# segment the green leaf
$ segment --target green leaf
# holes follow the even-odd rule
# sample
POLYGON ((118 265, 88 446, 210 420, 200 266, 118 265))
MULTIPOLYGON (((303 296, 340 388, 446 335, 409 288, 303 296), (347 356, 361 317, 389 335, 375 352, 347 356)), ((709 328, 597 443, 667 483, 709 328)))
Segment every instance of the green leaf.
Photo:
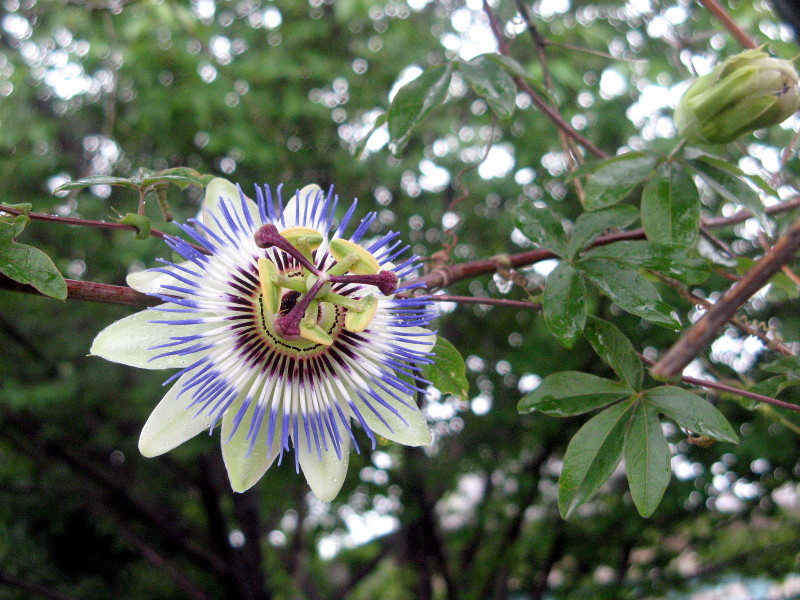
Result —
POLYGON ((626 336, 613 324, 604 320, 594 317, 589 317, 584 333, 597 354, 634 390, 638 390, 642 387, 643 375, 643 369, 641 361, 632 344, 626 336))
POLYGON ((523 234, 538 245, 560 256, 564 256, 566 252, 566 237, 561 222, 561 217, 548 208, 538 208, 528 201, 522 201, 511 210, 515 217, 516 224, 523 234))
POLYGON ((548 276, 546 280, 543 296, 543 315, 547 326, 565 348, 571 348, 583 329, 586 319, 585 287, 582 277, 567 262, 560 262, 548 276))
POLYGON ((700 197, 694 182, 683 166, 672 163, 667 163, 660 166, 644 186, 641 211, 642 223, 649 241, 657 245, 677 246, 686 249, 694 247, 698 239, 700 220, 700 197))
MULTIPOLYGON (((800 379, 789 377, 785 375, 775 375, 759 382, 748 388, 750 392, 772 397, 776 397, 786 389, 795 386, 800 385, 800 379)), ((746 407, 752 410, 762 403, 757 400, 744 398, 745 402, 747 402, 746 407)))
POLYGON ((524 396, 518 403, 518 412, 523 413, 538 411, 553 417, 563 417, 579 415, 602 407, 633 394, 633 390, 628 385, 586 373, 569 371, 563 371, 545 377, 536 389, 524 396))
POLYGON ((676 329, 681 326, 678 318, 671 306, 663 302, 654 286, 635 270, 621 264, 610 261, 604 261, 596 259, 584 259, 575 265, 600 289, 623 310, 651 321, 676 329))
POLYGON ((627 197, 644 179, 648 177, 655 167, 658 159, 653 155, 641 152, 633 152, 611 158, 599 164, 588 178, 585 188, 586 198, 584 205, 585 209, 591 211, 608 207, 618 203, 627 197))
POLYGON ((500 119, 507 119, 511 117, 515 109, 517 87, 513 80, 499 64, 489 57, 493 56, 484 54, 467 61, 460 62, 460 72, 464 78, 472 87, 477 94, 485 100, 500 119))
POLYGON ((564 459, 564 463, 559 482, 559 494, 558 503, 561 516, 566 519, 573 515, 575 510, 588 501, 611 475, 621 459, 625 434, 632 410, 632 402, 623 402, 610 407, 594 417, 582 426, 569 443, 564 459))
POLYGON ((764 206, 758 193, 750 186, 744 173, 735 165, 710 157, 704 156, 697 159, 687 161, 687 163, 713 191, 726 200, 749 210, 756 216, 767 231, 771 230, 772 226, 764 210, 764 206))
POLYGON ((436 343, 433 349, 433 363, 423 365, 421 372, 422 376, 429 381, 443 394, 448 394, 462 398, 467 398, 469 385, 466 376, 466 366, 460 353, 452 344, 441 336, 437 336, 436 343))
POLYGON ((595 211, 582 213, 576 220, 574 228, 567 247, 567 253, 571 258, 580 250, 588 246, 599 235, 612 228, 623 229, 635 222, 639 215, 638 209, 629 205, 623 205, 595 211))
POLYGON ((140 185, 127 178, 98 175, 94 175, 62 184, 55 189, 53 193, 64 191, 79 189, 97 185, 103 185, 120 186, 135 189, 140 189, 140 185))
POLYGON ((415 79, 405 85, 399 90, 387 112, 387 121, 391 142, 395 154, 401 151, 407 142, 412 129, 423 120, 433 108, 443 103, 446 97, 452 73, 452 64, 446 66, 436 67, 428 69, 415 79))
POLYGON ((644 396, 658 411, 688 430, 700 434, 709 436, 719 440, 737 443, 738 437, 726 419, 717 409, 704 399, 681 388, 670 386, 662 386, 646 391, 644 396))
POLYGON ((50 258, 43 252, 35 247, 14 242, 14 238, 22 232, 29 220, 28 216, 20 215, 11 222, 0 222, 0 272, 19 283, 31 285, 41 293, 62 300, 66 299, 67 295, 66 282, 50 258))
POLYGON ((646 402, 635 402, 625 435, 624 453, 626 472, 633 501, 641 515, 647 517, 653 513, 660 503, 671 477, 671 455, 669 446, 663 434, 657 411, 646 402))
POLYGON ((626 264, 647 268, 657 271, 688 284, 696 284, 701 283, 707 279, 710 273, 706 263, 703 259, 690 257, 681 249, 662 246, 654 247, 645 241, 632 240, 616 242, 608 245, 596 247, 585 253, 585 258, 612 260, 626 264))

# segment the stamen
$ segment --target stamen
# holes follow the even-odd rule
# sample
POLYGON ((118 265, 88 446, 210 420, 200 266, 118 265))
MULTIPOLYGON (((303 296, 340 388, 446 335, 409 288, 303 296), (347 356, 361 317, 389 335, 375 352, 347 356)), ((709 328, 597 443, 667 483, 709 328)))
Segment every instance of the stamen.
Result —
POLYGON ((259 279, 264 305, 269 312, 274 314, 278 309, 280 305, 281 295, 281 288, 275 283, 278 276, 278 271, 273 262, 266 258, 259 258, 257 262, 258 268, 259 279))
POLYGON ((254 239, 257 246, 261 248, 267 248, 276 247, 293 257, 305 268, 315 274, 320 275, 322 272, 314 265, 296 248, 285 238, 281 234, 273 224, 266 224, 259 228, 254 235, 254 239))
POLYGON ((337 238, 331 241, 329 246, 330 252, 337 261, 341 261, 351 254, 355 254, 359 260, 349 270, 355 274, 376 274, 380 269, 380 265, 373 255, 366 249, 348 240, 337 238))
POLYGON ((345 329, 353 333, 359 333, 364 331, 372 321, 376 313, 378 306, 378 300, 373 295, 369 295, 359 300, 359 306, 348 310, 345 317, 345 329))

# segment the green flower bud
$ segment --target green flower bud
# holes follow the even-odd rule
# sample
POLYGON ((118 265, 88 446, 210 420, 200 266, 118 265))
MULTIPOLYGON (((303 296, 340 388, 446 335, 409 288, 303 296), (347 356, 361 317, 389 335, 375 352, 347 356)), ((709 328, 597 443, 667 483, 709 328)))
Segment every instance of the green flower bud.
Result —
POLYGON ((710 144, 722 144, 727 143, 755 130, 779 124, 800 108, 800 93, 797 73, 791 62, 771 57, 760 49, 752 49, 731 57, 715 67, 711 72, 696 79, 685 92, 678 105, 674 117, 679 135, 691 142, 710 144))

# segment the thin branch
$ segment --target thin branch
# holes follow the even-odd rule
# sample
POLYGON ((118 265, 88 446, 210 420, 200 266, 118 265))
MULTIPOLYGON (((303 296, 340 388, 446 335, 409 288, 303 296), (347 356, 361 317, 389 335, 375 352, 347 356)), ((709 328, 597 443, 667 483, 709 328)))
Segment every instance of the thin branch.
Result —
MULTIPOLYGON (((160 300, 141 293, 129 287, 85 281, 66 279, 67 289, 67 299, 74 300, 82 300, 141 307, 155 306, 164 302, 160 300)), ((19 283, 0 273, 0 290, 36 295, 44 295, 31 285, 19 283)))
MULTIPOLYGON (((550 119, 560 130, 583 146, 591 153, 600 158, 608 158, 608 155, 579 133, 561 116, 559 112, 551 107, 544 100, 522 77, 514 76, 513 78, 517 86, 529 96, 536 107, 550 119)), ((509 56, 508 46, 504 39, 498 22, 487 1, 484 0, 483 5, 484 10, 488 17, 491 29, 496 39, 499 53, 504 56, 509 56)))
MULTIPOLYGON (((0 212, 4 212, 13 215, 26 215, 32 220, 71 225, 108 229, 120 229, 138 231, 138 228, 134 226, 115 222, 102 221, 58 216, 44 213, 32 212, 26 213, 18 209, 8 206, 0 205, 0 212)), ((174 236, 165 233, 157 229, 151 229, 150 235, 163 240, 174 236)), ((185 242, 197 250, 205 254, 210 254, 207 249, 191 243, 185 242)))
POLYGON ((750 49, 758 47, 753 41, 734 21, 723 7, 715 0, 698 0, 708 11, 712 13, 715 18, 732 34, 743 47, 750 49))
POLYGON ((436 294, 438 295, 429 296, 428 299, 439 302, 455 302, 461 304, 473 304, 499 306, 505 306, 535 310, 541 310, 542 306, 536 303, 502 298, 462 296, 447 295, 443 294, 436 294))
MULTIPOLYGON (((710 380, 701 379, 688 376, 681 376, 680 381, 684 383, 708 389, 712 389, 733 395, 747 398, 782 408, 786 408, 795 412, 800 412, 800 405, 798 405, 773 398, 710 380)), ((640 359, 647 365, 653 365, 655 361, 652 361, 641 354, 639 354, 640 359)))
POLYGON ((651 370, 651 374, 658 379, 669 379, 678 375, 716 336, 718 331, 734 314, 742 305, 767 283, 769 279, 789 261, 800 246, 800 219, 792 225, 787 233, 780 237, 771 250, 767 253, 704 314, 698 321, 693 324, 658 362, 651 370))

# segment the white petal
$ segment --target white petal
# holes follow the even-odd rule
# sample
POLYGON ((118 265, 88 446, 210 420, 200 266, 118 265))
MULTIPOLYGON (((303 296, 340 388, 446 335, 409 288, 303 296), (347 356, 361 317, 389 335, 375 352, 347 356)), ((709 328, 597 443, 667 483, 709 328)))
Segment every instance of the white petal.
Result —
MULTIPOLYGON (((179 283, 175 278, 165 273, 151 270, 143 270, 130 273, 127 275, 126 280, 128 286, 142 293, 170 293, 174 295, 174 292, 162 289, 165 284, 174 285, 179 283)), ((189 261, 183 261, 178 265, 186 267, 190 267, 194 264, 189 261)), ((168 269, 171 267, 163 267, 168 269)))
POLYGON ((265 414, 251 452, 251 443, 247 436, 249 431, 256 405, 255 401, 251 402, 246 413, 232 437, 230 433, 233 429, 234 419, 243 403, 243 397, 236 400, 225 413, 222 418, 221 436, 222 452, 229 479, 233 490, 237 492, 244 492, 258 482, 277 457, 280 449, 282 425, 282 418, 277 419, 272 446, 268 453, 267 441, 269 428, 269 409, 265 414))
POLYGON ((407 349, 422 353, 431 352, 436 342, 437 335, 433 332, 427 329, 420 327, 404 327, 395 329, 402 333, 414 334, 410 336, 397 338, 393 342, 407 349))
MULTIPOLYGON (((242 208, 239 190, 236 185, 225 179, 221 178, 215 178, 207 185, 200 218, 202 223, 208 227, 213 231, 219 233, 220 229, 215 222, 213 215, 219 222, 224 224, 226 220, 219 207, 220 197, 229 200, 228 206, 233 208, 237 213, 241 213, 242 208)), ((247 197, 246 202, 253 219, 258 213, 258 209, 256 204, 247 197)))
POLYGON ((191 402, 190 393, 184 394, 181 398, 177 397, 183 383, 192 376, 191 372, 180 377, 159 403, 146 422, 139 439, 139 449, 142 455, 149 457, 157 456, 172 449, 201 432, 208 429, 212 420, 211 416, 200 414, 195 417, 197 411, 197 407, 187 408, 191 402))
MULTIPOLYGON (((316 197, 323 192, 317 184, 311 184, 304 187, 295 194, 287 203, 284 208, 283 214, 284 220, 284 228, 288 228, 297 226, 315 227, 312 210, 316 197)), ((318 204, 318 210, 322 204, 318 204)))
POLYGON ((335 498, 342 486, 348 469, 349 459, 350 438, 347 432, 340 430, 342 434, 342 442, 340 446, 343 458, 339 459, 330 441, 328 443, 328 450, 322 449, 322 456, 320 460, 312 433, 311 448, 309 453, 304 429, 301 423, 299 429, 300 440, 296 442, 295 450, 298 454, 301 469, 313 493, 323 502, 329 502, 335 498))
MULTIPOLYGON (((155 346, 170 342, 172 336, 194 335, 218 327, 220 323, 204 323, 193 325, 173 325, 150 322, 156 320, 174 320, 198 318, 204 316, 199 313, 167 312, 155 310, 145 310, 133 314, 109 325, 96 336, 90 350, 90 354, 101 357, 110 361, 140 368, 152 369, 183 368, 198 360, 200 354, 173 355, 149 361, 153 357, 177 348, 171 347, 151 349, 155 346)), ((183 308, 171 303, 160 305, 161 308, 183 308)))
POLYGON ((353 401, 364 420, 374 433, 395 442, 409 446, 416 446, 429 445, 432 441, 432 435, 425 419, 418 407, 413 396, 391 388, 392 392, 411 406, 406 406, 390 395, 378 388, 374 388, 378 395, 388 404, 397 410, 400 416, 367 394, 364 396, 370 400, 369 406, 358 397, 354 397, 353 401), (374 413, 370 406, 375 409, 386 422, 389 427, 374 413))

